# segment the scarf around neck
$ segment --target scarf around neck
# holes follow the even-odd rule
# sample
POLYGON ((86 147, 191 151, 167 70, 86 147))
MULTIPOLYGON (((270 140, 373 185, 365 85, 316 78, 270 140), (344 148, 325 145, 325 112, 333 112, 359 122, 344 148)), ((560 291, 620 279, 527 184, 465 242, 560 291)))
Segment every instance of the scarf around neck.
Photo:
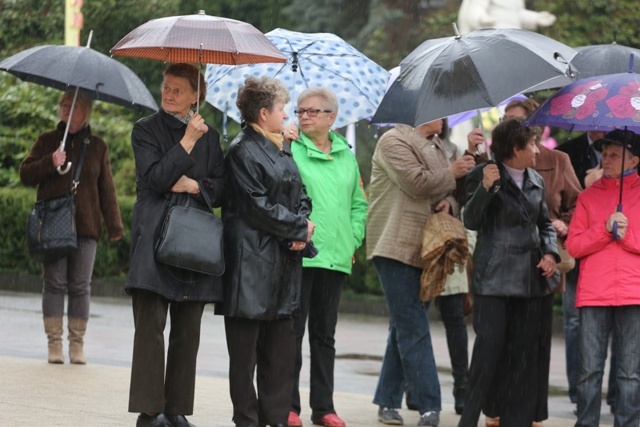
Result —
POLYGON ((258 125, 254 123, 249 122, 248 124, 257 132, 264 136, 275 145, 276 145, 279 150, 282 150, 283 144, 284 139, 281 133, 276 133, 268 132, 258 125))

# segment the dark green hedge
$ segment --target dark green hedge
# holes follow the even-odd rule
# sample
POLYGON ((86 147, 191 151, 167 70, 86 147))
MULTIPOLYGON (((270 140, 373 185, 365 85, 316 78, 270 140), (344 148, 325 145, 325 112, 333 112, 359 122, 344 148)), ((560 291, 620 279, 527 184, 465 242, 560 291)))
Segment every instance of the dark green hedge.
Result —
MULTIPOLYGON (((25 236, 26 219, 32 209, 35 198, 35 189, 16 188, 14 189, 0 188, 0 210, 2 217, 2 226, 0 230, 0 239, 3 243, 0 247, 0 270, 8 272, 17 272, 33 274, 39 274, 41 269, 40 264, 31 260, 27 250, 25 236)), ((120 208, 125 230, 125 238, 117 242, 110 242, 105 238, 99 242, 94 270, 94 277, 124 277, 128 269, 130 237, 130 230, 134 198, 120 196, 119 201, 120 208)))
MULTIPOLYGON (((40 274, 41 267, 39 263, 32 261, 28 254, 25 237, 26 219, 32 208, 35 200, 35 189, 15 188, 0 188, 0 212, 2 216, 2 226, 0 230, 0 239, 3 243, 0 247, 0 271, 33 274, 40 274)), ((135 198, 130 196, 119 196, 118 200, 125 231, 125 237, 119 242, 110 242, 105 237, 99 242, 94 269, 94 277, 98 278, 119 277, 125 277, 129 266, 130 229, 132 221, 132 214, 135 198)), ((364 245, 356 252, 356 262, 353 269, 353 273, 348 280, 345 291, 351 294, 364 294, 381 295, 381 291, 373 265, 365 260, 365 249, 364 245)))

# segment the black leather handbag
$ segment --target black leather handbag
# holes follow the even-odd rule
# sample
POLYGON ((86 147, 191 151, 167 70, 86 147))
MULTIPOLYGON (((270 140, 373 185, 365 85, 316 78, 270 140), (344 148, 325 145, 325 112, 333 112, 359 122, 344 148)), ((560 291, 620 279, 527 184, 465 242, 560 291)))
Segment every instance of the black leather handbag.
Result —
POLYGON ((193 206, 189 206, 189 197, 185 205, 175 205, 170 208, 163 222, 155 247, 155 257, 157 261, 171 266, 205 274, 218 276, 224 274, 223 231, 223 225, 221 220, 213 214, 211 202, 207 193, 201 188, 201 192, 208 206, 209 210, 203 210, 193 206))
POLYGON ((66 256, 77 248, 77 240, 75 216, 75 204, 74 200, 76 189, 79 184, 79 180, 89 140, 85 139, 80 158, 72 186, 72 191, 54 198, 39 200, 35 203, 34 207, 27 220, 27 245, 30 256, 36 261, 46 263, 51 262, 66 256))

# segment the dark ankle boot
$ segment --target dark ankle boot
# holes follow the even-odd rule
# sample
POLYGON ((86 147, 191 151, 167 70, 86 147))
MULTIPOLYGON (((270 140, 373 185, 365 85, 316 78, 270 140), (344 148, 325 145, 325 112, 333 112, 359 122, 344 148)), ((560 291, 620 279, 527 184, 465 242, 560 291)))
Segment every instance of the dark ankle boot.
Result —
POLYGON ((454 407, 456 414, 461 415, 463 411, 465 403, 465 395, 467 390, 466 386, 464 387, 454 387, 453 393, 455 402, 454 407))
POLYGON ((165 414, 166 418, 170 423, 173 427, 197 427, 188 421, 184 415, 170 414, 165 414))

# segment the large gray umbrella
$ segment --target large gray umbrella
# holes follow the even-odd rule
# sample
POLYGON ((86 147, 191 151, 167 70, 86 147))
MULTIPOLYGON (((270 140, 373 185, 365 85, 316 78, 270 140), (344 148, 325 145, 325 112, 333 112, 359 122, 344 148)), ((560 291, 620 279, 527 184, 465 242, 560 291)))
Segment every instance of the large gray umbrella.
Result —
POLYGON ((80 88, 86 90, 93 99, 112 103, 132 109, 140 111, 148 109, 155 111, 159 108, 145 85, 134 72, 123 64, 112 58, 87 47, 56 45, 43 45, 22 51, 0 62, 0 70, 6 71, 23 80, 62 90, 67 90, 73 88, 80 88))
POLYGON ((440 118, 470 110, 496 106, 506 99, 516 94, 566 85, 573 81, 573 73, 568 63, 578 53, 569 47, 550 38, 534 32, 516 29, 483 29, 460 36, 442 38, 425 41, 402 61, 400 75, 386 93, 371 122, 377 123, 402 123, 415 126, 440 118))
POLYGON ((579 71, 579 79, 610 74, 624 73, 629 72, 640 73, 640 50, 615 43, 608 44, 582 46, 575 49, 580 53, 571 60, 571 65, 576 67, 579 71), (633 53, 634 57, 632 70, 629 71, 630 57, 633 53))

